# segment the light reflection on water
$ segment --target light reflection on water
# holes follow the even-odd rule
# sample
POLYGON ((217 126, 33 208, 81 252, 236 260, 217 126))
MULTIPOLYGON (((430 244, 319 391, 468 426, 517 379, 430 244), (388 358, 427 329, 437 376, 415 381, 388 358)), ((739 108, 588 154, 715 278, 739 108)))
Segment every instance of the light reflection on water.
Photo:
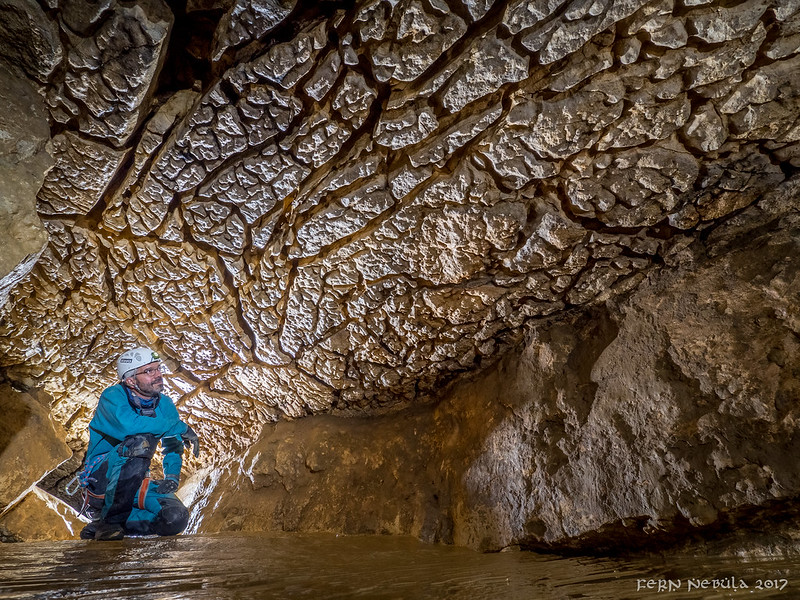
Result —
POLYGON ((257 535, 184 536, 159 539, 129 538, 119 542, 86 542, 82 541, 0 544, 0 599, 134 598, 138 600, 189 599, 237 600, 278 598, 455 599, 632 599, 800 598, 800 569, 796 561, 769 559, 652 558, 625 561, 605 558, 562 558, 523 552, 482 554, 463 548, 423 544, 412 538, 307 534, 269 534, 257 535), (672 580, 673 591, 658 590, 658 581, 672 580), (736 590, 718 587, 742 582, 749 588, 736 590), (766 589, 767 581, 784 589, 766 589))

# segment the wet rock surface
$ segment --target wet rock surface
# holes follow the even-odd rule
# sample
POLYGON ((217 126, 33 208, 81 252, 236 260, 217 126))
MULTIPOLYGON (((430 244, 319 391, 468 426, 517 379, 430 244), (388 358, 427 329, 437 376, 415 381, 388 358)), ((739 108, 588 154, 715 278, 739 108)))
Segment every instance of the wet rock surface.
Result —
POLYGON ((77 519, 73 510, 50 494, 36 487, 17 505, 8 512, 0 516, 0 542, 17 542, 78 539, 80 531, 86 523, 77 519))
POLYGON ((72 452, 64 441, 65 433, 60 424, 53 423, 50 417, 50 406, 43 394, 31 394, 15 390, 5 382, 0 387, 0 406, 4 417, 0 425, 0 468, 4 474, 0 485, 0 516, 10 509, 25 496, 29 488, 71 456, 72 452))
MULTIPOLYGON (((126 347, 147 343, 167 358, 169 390, 187 420, 202 435, 208 463, 242 454, 275 422, 312 415, 369 416, 429 403, 460 378, 492 365, 541 323, 601 306, 634 290, 695 239, 723 252, 729 240, 718 228, 789 180, 798 169, 800 3, 794 1, 696 2, 651 1, 554 2, 321 2, 313 8, 283 1, 188 2, 184 7, 153 0, 132 4, 110 1, 49 3, 25 13, 20 2, 0 3, 0 11, 26 16, 32 40, 24 55, 12 55, 22 24, 0 31, 4 52, 40 84, 49 110, 54 161, 38 196, 38 210, 51 240, 30 273, 13 287, 0 310, 0 368, 16 385, 42 388, 54 397, 52 416, 66 427, 69 444, 79 453, 98 394, 113 381, 113 360, 126 347)), ((734 399, 748 391, 716 365, 700 379, 706 394, 730 385, 734 399)), ((772 292, 790 307, 791 284, 772 292)), ((705 364, 702 351, 671 358, 705 364)), ((546 531, 558 526, 553 515, 542 517, 546 531)), ((697 328, 672 332, 688 339, 697 328)), ((604 512, 595 525, 615 518, 604 512)))
POLYGON ((717 235, 737 234, 723 252, 699 241, 667 257, 674 268, 653 274, 625 299, 532 325, 521 350, 508 355, 495 367, 456 387, 435 407, 414 408, 378 418, 349 420, 324 415, 270 426, 256 445, 218 483, 202 513, 201 531, 330 530, 352 533, 413 534, 430 541, 443 541, 488 550, 518 545, 535 549, 614 551, 683 543, 737 528, 760 505, 772 506, 772 519, 762 517, 757 529, 784 513, 784 527, 798 523, 791 509, 800 489, 800 473, 796 461, 798 433, 800 278, 798 200, 796 183, 758 209, 747 211, 717 235))

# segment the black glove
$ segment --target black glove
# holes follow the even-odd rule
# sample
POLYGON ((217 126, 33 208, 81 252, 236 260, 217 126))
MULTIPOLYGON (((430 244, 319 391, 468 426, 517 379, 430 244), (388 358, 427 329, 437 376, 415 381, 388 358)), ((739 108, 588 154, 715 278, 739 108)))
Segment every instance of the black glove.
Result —
POLYGON ((188 448, 191 446, 194 457, 199 457, 199 439, 197 435, 190 426, 187 426, 187 430, 181 435, 181 439, 183 440, 184 446, 188 448))
POLYGON ((134 434, 126 437, 123 441, 117 448, 117 453, 122 457, 144 458, 150 460, 153 456, 156 450, 158 444, 158 440, 153 434, 134 434))
POLYGON ((178 482, 174 479, 170 478, 166 478, 162 480, 155 480, 151 482, 151 485, 155 485, 155 491, 160 494, 169 494, 173 493, 177 490, 179 486, 178 482))

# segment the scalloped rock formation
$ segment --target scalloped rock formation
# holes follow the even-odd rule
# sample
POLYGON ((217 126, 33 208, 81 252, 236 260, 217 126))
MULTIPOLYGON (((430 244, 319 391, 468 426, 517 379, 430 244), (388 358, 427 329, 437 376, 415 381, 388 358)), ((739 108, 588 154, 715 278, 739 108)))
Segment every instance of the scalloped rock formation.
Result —
POLYGON ((216 482, 201 524, 204 531, 327 530, 350 533, 414 534, 428 541, 442 541, 493 551, 516 545, 539 549, 617 550, 687 541, 699 531, 709 539, 740 526, 754 506, 769 505, 774 522, 792 508, 800 492, 800 468, 795 458, 800 447, 800 260, 800 181, 796 181, 714 231, 709 241, 698 240, 666 257, 670 269, 652 274, 626 298, 528 325, 525 343, 488 370, 455 386, 438 404, 373 418, 341 419, 323 415, 271 425, 259 441, 216 482))
MULTIPOLYGON (((17 46, 23 24, 0 30, 1 54, 40 81, 50 114, 54 163, 38 193, 38 210, 50 240, 35 266, 0 307, 0 370, 17 387, 41 387, 54 398, 51 413, 79 454, 97 396, 113 379, 113 361, 128 345, 150 344, 167 358, 169 392, 205 444, 204 468, 242 457, 274 423, 315 415, 364 416, 392 413, 440 399, 446 387, 497 363, 532 330, 623 299, 666 268, 668 257, 696 240, 715 240, 714 231, 783 185, 788 203, 800 159, 800 0, 625 0, 419 0, 303 3, 263 0, 188 3, 177 10, 161 1, 50 2, 21 13, 21 2, 0 2, 0 12, 27 15, 31 38, 17 46)), ((488 546, 576 537, 615 519, 596 516, 580 526, 542 513, 522 533, 504 524, 488 546)), ((731 383, 695 371, 682 374, 710 388, 731 383)), ((791 280, 775 296, 792 304, 791 280)), ((555 439, 540 450, 560 461, 555 439)), ((202 485, 198 511, 212 492, 202 485)), ((477 533, 457 540, 481 546, 477 533)), ((634 343, 619 351, 639 358, 634 343)))

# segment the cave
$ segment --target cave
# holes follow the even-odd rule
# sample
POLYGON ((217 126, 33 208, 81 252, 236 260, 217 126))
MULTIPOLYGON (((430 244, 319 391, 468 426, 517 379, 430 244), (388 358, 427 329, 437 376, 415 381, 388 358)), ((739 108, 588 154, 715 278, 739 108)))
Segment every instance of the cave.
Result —
POLYGON ((116 382, 115 359, 129 347, 152 346, 164 359, 166 393, 200 438, 202 452, 185 460, 180 494, 191 511, 189 534, 281 532, 394 535, 489 552, 517 549, 570 554, 691 547, 800 552, 800 176, 800 3, 796 0, 380 0, 300 2, 293 0, 1 0, 0 5, 0 219, 4 248, 0 260, 0 538, 3 542, 76 539, 80 502, 67 488, 85 459, 90 421, 102 390, 116 382))

